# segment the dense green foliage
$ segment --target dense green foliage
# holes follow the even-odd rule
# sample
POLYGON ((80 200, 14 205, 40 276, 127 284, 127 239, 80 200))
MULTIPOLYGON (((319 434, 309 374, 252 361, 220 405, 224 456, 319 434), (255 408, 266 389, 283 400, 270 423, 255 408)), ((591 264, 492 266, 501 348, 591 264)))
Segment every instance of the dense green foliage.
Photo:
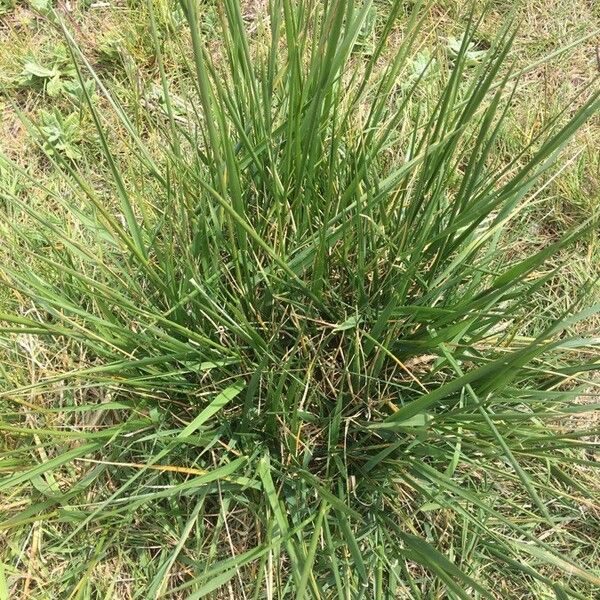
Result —
MULTIPOLYGON (((222 2, 220 45, 205 44, 194 0, 181 0, 192 38, 194 87, 183 103, 174 97, 161 54, 162 39, 149 1, 150 29, 162 81, 160 115, 165 143, 160 154, 150 147, 138 122, 109 92, 61 22, 79 82, 80 106, 94 122, 105 180, 88 180, 73 157, 48 140, 47 124, 27 123, 66 191, 46 190, 52 201, 46 213, 4 188, 3 231, 11 259, 5 267, 6 290, 31 310, 1 314, 3 345, 16 357, 37 340, 67 354, 61 373, 8 391, 11 401, 24 404, 33 393, 54 397, 54 407, 37 411, 43 425, 29 430, 14 412, 2 417, 6 436, 25 436, 31 443, 5 456, 16 468, 0 480, 1 494, 31 489, 34 501, 3 524, 14 529, 43 515, 64 534, 57 547, 79 565, 63 576, 64 598, 83 589, 90 568, 124 553, 134 563, 142 548, 152 548, 148 579, 134 582, 134 597, 202 597, 222 588, 238 598, 493 598, 496 574, 510 571, 558 598, 585 598, 600 578, 560 550, 570 535, 561 526, 579 511, 571 490, 587 495, 566 472, 570 462, 585 463, 585 431, 552 431, 553 424, 578 412, 596 362, 594 340, 574 331, 597 310, 586 306, 585 288, 564 317, 530 325, 543 287, 555 274, 546 261, 598 223, 595 215, 552 243, 517 254, 511 251, 511 223, 536 197, 542 179, 573 134, 600 106, 597 91, 567 118, 551 122, 511 161, 498 156, 499 139, 519 74, 508 68, 514 27, 507 25, 489 45, 478 41, 476 17, 467 18, 464 35, 441 56, 413 59, 422 16, 421 6, 394 1, 375 35, 370 2, 270 0, 268 26, 250 34, 236 0, 222 2), (116 155, 95 93, 105 96, 129 139, 129 155, 116 155), (403 42, 389 55, 390 31, 403 21, 403 42)), ((28 174, 5 157, 2 168, 28 174)))

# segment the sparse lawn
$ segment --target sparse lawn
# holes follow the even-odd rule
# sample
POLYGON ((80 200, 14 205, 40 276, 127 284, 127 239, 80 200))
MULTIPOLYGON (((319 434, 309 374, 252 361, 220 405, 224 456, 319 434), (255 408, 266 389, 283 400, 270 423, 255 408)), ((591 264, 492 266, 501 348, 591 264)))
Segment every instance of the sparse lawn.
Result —
POLYGON ((595 599, 600 588, 600 486, 597 467, 600 270, 598 219, 600 208, 600 5, 589 0, 495 0, 470 7, 459 1, 157 0, 52 3, 0 1, 0 599, 258 598, 383 599, 406 598, 595 599))

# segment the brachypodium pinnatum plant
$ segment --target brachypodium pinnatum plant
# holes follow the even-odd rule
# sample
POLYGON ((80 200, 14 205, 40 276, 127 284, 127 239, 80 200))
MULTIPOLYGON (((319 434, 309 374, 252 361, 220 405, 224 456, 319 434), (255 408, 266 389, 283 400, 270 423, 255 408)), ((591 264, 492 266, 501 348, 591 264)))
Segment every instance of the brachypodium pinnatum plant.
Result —
MULTIPOLYGON (((477 18, 466 18, 464 36, 442 44, 436 56, 421 51, 423 3, 389 2, 385 14, 368 1, 269 0, 265 18, 250 29, 236 0, 219 3, 220 43, 208 45, 199 24, 199 2, 180 0, 189 29, 191 88, 177 95, 163 58, 160 16, 148 0, 147 7, 163 101, 145 117, 161 126, 163 147, 150 146, 143 123, 104 84, 59 18, 81 83, 82 108, 95 125, 105 180, 90 180, 81 165, 56 151, 48 152, 48 162, 64 183, 64 195, 48 189, 48 209, 30 205, 22 194, 3 189, 2 241, 8 249, 2 280, 7 293, 24 308, 2 314, 2 343, 9 360, 35 360, 36 344, 62 356, 61 369, 3 390, 2 430, 8 439, 21 439, 16 451, 4 450, 7 472, 0 481, 3 497, 30 494, 28 505, 5 515, 3 526, 19 536, 40 518, 57 537, 53 550, 71 558, 60 582, 65 597, 89 597, 95 566, 131 561, 148 576, 135 580, 132 597, 199 597, 272 598, 494 598, 496 579, 509 571, 546 596, 583 598, 600 580, 577 559, 560 552, 570 537, 556 511, 580 519, 578 499, 587 492, 567 475, 570 462, 585 462, 583 432, 553 431, 554 423, 579 411, 596 363, 593 340, 573 332, 593 311, 584 297, 574 299, 571 312, 524 337, 524 327, 553 271, 545 262, 595 224, 595 216, 547 246, 530 248, 525 256, 511 252, 512 224, 535 197, 564 145, 600 105, 596 91, 566 118, 548 122, 519 157, 498 159, 499 137, 520 74, 510 71, 513 26, 504 27, 490 45, 477 44, 477 18), (129 155, 115 154, 104 111, 115 113, 129 141, 129 155)), ((27 171, 5 158, 2 165, 27 181, 27 171)), ((107 597, 119 596, 116 579, 107 597)))

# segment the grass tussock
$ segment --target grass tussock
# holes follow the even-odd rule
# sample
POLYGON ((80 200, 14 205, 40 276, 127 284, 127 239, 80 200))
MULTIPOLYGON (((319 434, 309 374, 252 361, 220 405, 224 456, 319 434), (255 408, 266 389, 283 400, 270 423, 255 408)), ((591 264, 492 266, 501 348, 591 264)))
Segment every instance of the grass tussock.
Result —
MULTIPOLYGON (((555 281, 561 252, 595 230, 598 220, 593 212, 542 244, 525 244, 516 225, 550 183, 561 151, 600 105, 595 82, 582 86, 577 108, 548 119, 507 159, 503 137, 522 72, 511 67, 514 26, 510 23, 483 37, 475 11, 465 17, 463 33, 435 54, 420 50, 426 3, 391 2, 375 13, 373 3, 273 0, 253 9, 225 0, 209 14, 194 0, 182 0, 176 13, 189 87, 182 92, 164 59, 166 15, 149 1, 142 4, 152 42, 148 49, 160 81, 150 96, 115 97, 98 66, 79 50, 71 26, 50 10, 45 18, 62 33, 67 54, 59 76, 28 68, 37 85, 52 88, 88 122, 90 136, 71 139, 60 115, 35 122, 14 102, 49 177, 40 181, 6 153, 0 164, 6 179, 35 189, 44 202, 30 202, 18 184, 2 185, 3 304, 1 337, 3 368, 2 528, 14 541, 32 535, 27 573, 22 575, 23 552, 8 540, 5 555, 17 557, 0 570, 0 590, 43 598, 438 598, 589 598, 600 582, 595 544, 599 515, 592 479, 595 426, 577 418, 590 410, 598 343, 589 325, 599 307, 589 303, 594 282, 585 280, 566 305, 561 295, 542 306, 539 294, 555 281), (128 140, 116 150, 115 132, 128 140), (92 139, 95 155, 81 150, 92 139)), ((132 75, 118 43, 104 40, 96 61, 119 63, 119 78, 132 75)))

